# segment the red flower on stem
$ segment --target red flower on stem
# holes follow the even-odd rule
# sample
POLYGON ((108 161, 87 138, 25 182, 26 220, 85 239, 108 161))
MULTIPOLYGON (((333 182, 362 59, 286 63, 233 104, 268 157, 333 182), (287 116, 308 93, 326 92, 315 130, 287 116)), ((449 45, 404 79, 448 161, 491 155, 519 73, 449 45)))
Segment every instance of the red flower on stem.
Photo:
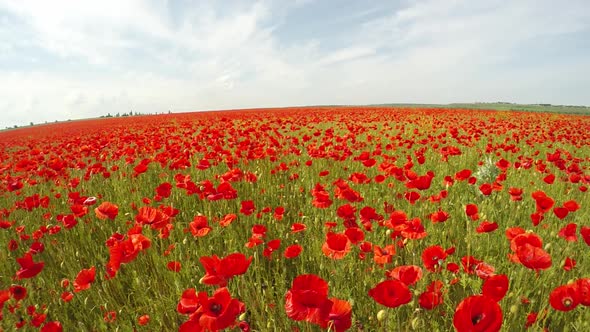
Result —
POLYGON ((487 331, 491 332, 495 331, 499 331, 502 325, 503 317, 502 311, 500 306, 494 299, 484 295, 474 295, 466 298, 461 301, 456 308, 453 320, 453 324, 457 332, 487 331))

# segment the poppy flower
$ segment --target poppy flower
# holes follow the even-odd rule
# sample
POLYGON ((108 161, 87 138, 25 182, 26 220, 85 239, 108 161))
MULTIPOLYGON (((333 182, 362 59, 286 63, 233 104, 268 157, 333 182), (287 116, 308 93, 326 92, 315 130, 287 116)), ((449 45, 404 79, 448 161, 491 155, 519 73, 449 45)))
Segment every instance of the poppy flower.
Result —
POLYGON ((373 261, 377 264, 382 266, 386 264, 391 263, 393 255, 395 255, 396 250, 394 245, 388 245, 384 247, 381 247, 377 245, 373 245, 373 261))
POLYGON ((576 260, 575 260, 570 257, 566 257, 565 261, 564 262, 563 269, 566 271, 570 271, 575 268, 576 264, 576 260))
POLYGON ((327 319, 333 304, 327 297, 328 293, 328 284, 325 280, 314 274, 306 274, 297 276, 293 281, 291 287, 287 292, 285 296, 285 309, 287 316, 291 319, 298 321, 304 320, 320 324, 327 319))
POLYGON ((177 312, 181 314, 191 314, 197 311, 200 306, 199 300, 198 299, 197 294, 194 288, 190 288, 185 290, 184 290, 179 301, 177 305, 177 312))
POLYGON ((563 206, 570 212, 574 212, 577 211, 580 207, 580 206, 575 200, 572 200, 564 202, 563 206))
POLYGON ((216 290, 210 298, 206 292, 199 292, 198 297, 200 306, 199 313, 199 325, 206 331, 216 331, 224 329, 231 326, 235 323, 238 316, 242 311, 243 305, 239 300, 232 298, 227 288, 223 287, 216 290))
POLYGON ((518 247, 516 251, 516 254, 521 264, 528 268, 536 271, 541 270, 548 269, 552 264, 551 256, 544 250, 542 248, 533 246, 527 243, 523 245, 518 247))
POLYGON ((63 330, 61 323, 57 321, 52 321, 44 324, 42 328, 41 327, 40 332, 62 332, 63 330))
POLYGON ((493 299, 484 295, 473 295, 464 299, 457 305, 453 319, 453 324, 457 332, 485 331, 488 332, 499 331, 502 325, 503 317, 502 311, 500 305, 493 299))
POLYGON ((472 172, 472 171, 468 169, 464 169, 456 173, 454 177, 456 180, 461 181, 466 180, 471 176, 472 172))
POLYGON ((434 223, 440 223, 444 222, 449 219, 450 215, 450 214, 444 211, 440 210, 430 214, 430 220, 434 223))
POLYGON ((238 217, 236 214, 230 213, 231 214, 226 214, 224 217, 219 220, 219 225, 222 227, 226 227, 232 224, 238 217))
POLYGON ((191 233, 194 237, 202 237, 207 235, 212 229, 209 225, 207 218, 208 217, 202 216, 195 216, 193 220, 189 224, 189 229, 191 233))
POLYGON ((523 190, 524 189, 511 187, 508 191, 510 195, 510 200, 513 201, 521 201, 522 199, 523 190))
POLYGON ((436 245, 425 248, 421 256, 424 267, 429 271, 433 272, 440 271, 443 265, 443 263, 447 256, 447 254, 443 248, 439 245, 436 245))
POLYGON ((40 262, 34 263, 31 253, 26 253, 20 258, 16 259, 21 268, 16 272, 17 279, 22 279, 33 278, 43 270, 44 266, 44 262, 40 262))
POLYGON ((369 290, 368 295, 374 299, 378 303, 385 306, 390 308, 394 308, 410 302, 412 297, 412 294, 407 285, 400 281, 394 279, 390 279, 379 283, 373 288, 369 290))
POLYGON ((288 259, 291 259, 296 257, 300 255, 300 254, 303 250, 303 248, 301 245, 297 244, 294 244, 287 247, 284 252, 284 257, 288 259))
POLYGON ((554 207, 553 210, 554 213, 557 218, 561 220, 565 218, 569 214, 569 210, 567 208, 563 207, 554 207))
POLYGON ((158 198, 168 198, 171 194, 172 185, 170 183, 166 182, 161 184, 155 189, 158 198))
POLYGON ((581 278, 577 280, 576 279, 576 284, 578 292, 578 296, 581 304, 585 306, 590 306, 590 278, 581 278))
POLYGON ((391 270, 386 272, 386 276, 389 278, 399 280, 409 286, 414 284, 418 282, 422 277, 422 270, 419 266, 411 265, 407 265, 403 266, 398 266, 391 270))
POLYGON ((138 318, 138 325, 143 326, 147 325, 148 324, 150 320, 150 316, 148 315, 143 315, 138 318))
POLYGON ((549 301, 551 305, 555 310, 562 311, 569 311, 574 309, 579 305, 580 299, 578 293, 578 288, 576 284, 561 285, 557 287, 551 292, 549 297, 549 301))
POLYGON ((178 272, 180 271, 182 266, 180 262, 176 261, 171 261, 167 263, 167 268, 169 271, 178 272))
POLYGON ((291 225, 291 233, 295 233, 302 232, 306 230, 306 225, 302 223, 295 223, 291 225))
POLYGON ((17 301, 19 301, 25 298, 27 294, 27 289, 24 287, 20 285, 14 285, 9 288, 10 296, 17 301))
POLYGON ((545 192, 541 191, 536 191, 531 194, 532 198, 535 200, 536 204, 536 211, 540 213, 545 213, 549 211, 553 206, 555 202, 554 201, 551 197, 547 196, 545 192))
POLYGON ((328 232, 326 236, 326 240, 322 246, 322 251, 324 254, 326 256, 336 260, 344 258, 350 251, 351 247, 349 238, 344 234, 338 233, 328 232))
POLYGON ((201 282, 208 285, 217 285, 221 287, 225 287, 228 280, 237 275, 244 274, 248 269, 252 260, 252 257, 247 258, 243 253, 233 253, 221 259, 218 256, 214 255, 210 257, 204 256, 199 259, 205 269, 206 273, 202 278, 201 282))
POLYGON ((558 231, 558 236, 570 242, 576 242, 577 240, 577 224, 575 223, 570 223, 560 229, 559 233, 558 231))
POLYGON ((498 224, 495 222, 486 221, 482 221, 478 226, 476 229, 476 232, 479 233, 487 233, 495 231, 497 228, 498 230, 498 224))
POLYGON ((327 318, 326 327, 329 331, 342 332, 348 330, 352 324, 351 320, 352 308, 351 304, 348 301, 335 298, 331 298, 332 306, 327 318))
POLYGON ((420 307, 425 308, 423 309, 431 310, 443 303, 443 295, 442 291, 443 283, 439 280, 435 280, 428 286, 425 292, 421 293, 418 300, 420 307))
POLYGON ((503 274, 501 275, 495 275, 488 278, 484 281, 482 288, 482 294, 491 298, 497 301, 502 300, 508 291, 509 283, 508 277, 503 274))
POLYGON ((241 213, 247 216, 252 214, 255 210, 255 206, 253 201, 251 200, 246 200, 248 201, 243 201, 241 202, 241 206, 240 213, 241 213))
POLYGON ((84 269, 80 271, 75 279, 73 284, 74 286, 74 292, 79 292, 83 290, 89 289, 92 283, 95 281, 96 271, 95 267, 94 266, 89 269, 84 269))
POLYGON ((590 246, 590 226, 582 226, 580 229, 580 234, 587 245, 590 246))
POLYGON ((466 215, 472 219, 470 220, 474 220, 474 221, 479 219, 478 210, 478 209, 477 205, 473 204, 467 204, 465 208, 466 215))

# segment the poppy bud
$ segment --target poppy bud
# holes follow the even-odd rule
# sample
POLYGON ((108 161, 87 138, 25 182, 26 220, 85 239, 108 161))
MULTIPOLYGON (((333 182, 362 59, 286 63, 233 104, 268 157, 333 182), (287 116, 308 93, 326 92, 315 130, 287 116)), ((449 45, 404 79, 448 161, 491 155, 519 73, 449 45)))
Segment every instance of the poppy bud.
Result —
POLYGON ((385 310, 381 309, 383 310, 380 310, 377 314, 377 320, 381 322, 382 321, 386 318, 387 314, 385 310))

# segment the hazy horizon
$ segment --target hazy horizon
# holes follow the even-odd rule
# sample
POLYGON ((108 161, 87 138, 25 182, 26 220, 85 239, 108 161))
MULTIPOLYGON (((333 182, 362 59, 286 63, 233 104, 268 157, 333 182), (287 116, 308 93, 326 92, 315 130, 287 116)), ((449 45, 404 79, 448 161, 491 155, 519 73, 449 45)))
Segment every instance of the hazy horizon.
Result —
POLYGON ((567 6, 549 0, 487 1, 325 1, 303 0, 287 2, 275 0, 251 1, 124 1, 85 2, 55 1, 0 1, 0 128, 40 123, 136 112, 151 113, 308 105, 359 105, 392 103, 439 104, 501 101, 521 104, 590 105, 590 24, 590 2, 580 0, 567 2, 567 6))

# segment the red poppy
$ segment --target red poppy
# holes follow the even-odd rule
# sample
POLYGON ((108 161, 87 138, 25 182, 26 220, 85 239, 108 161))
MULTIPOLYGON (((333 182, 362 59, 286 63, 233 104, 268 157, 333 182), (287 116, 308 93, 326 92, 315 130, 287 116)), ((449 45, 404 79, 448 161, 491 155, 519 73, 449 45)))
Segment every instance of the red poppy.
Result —
POLYGON ((143 315, 138 318, 138 325, 143 326, 147 325, 148 324, 150 320, 150 316, 148 315, 143 315))
POLYGON ((580 229, 580 234, 587 245, 590 246, 590 226, 582 226, 580 229))
POLYGON ((214 255, 210 257, 203 256, 199 259, 205 269, 206 273, 204 277, 202 277, 201 282, 208 285, 217 285, 221 287, 225 287, 228 280, 237 275, 244 274, 248 269, 252 260, 252 257, 247 258, 243 253, 233 253, 221 259, 218 256, 214 255))
POLYGON ((422 270, 419 266, 411 265, 407 265, 405 266, 398 266, 391 270, 386 272, 386 276, 389 278, 398 280, 404 283, 409 286, 414 284, 418 282, 422 277, 422 270))
MULTIPOLYGON (((10 295, 14 300, 19 301, 25 298, 27 294, 27 289, 24 287, 20 285, 14 285, 9 288, 10 295)), ((1 309, 1 305, 0 307, 1 309)))
POLYGON ((63 330, 61 323, 57 321, 52 321, 44 324, 42 328, 41 327, 40 332, 62 332, 63 330))
POLYGON ((575 268, 576 264, 576 260, 571 258, 572 257, 566 257, 565 261, 564 262, 563 269, 566 271, 570 271, 575 268))
POLYGON ((544 213, 549 211, 553 206, 554 205, 554 201, 551 197, 547 196, 545 192, 541 191, 537 191, 532 193, 532 196, 536 203, 536 211, 540 213, 544 213))
POLYGON ((435 280, 428 286, 425 292, 421 293, 418 300, 420 306, 425 309, 430 310, 434 309, 434 308, 443 303, 443 295, 442 291, 443 283, 439 280, 435 280))
POLYGON ((400 281, 395 279, 391 279, 378 283, 374 288, 370 289, 368 293, 376 302, 390 308, 394 308, 411 302, 412 294, 407 285, 400 281))
POLYGON ((298 321, 304 320, 319 324, 326 321, 330 312, 333 302, 327 299, 328 291, 328 283, 317 275, 311 274, 304 274, 296 277, 293 281, 292 286, 287 292, 285 296, 285 309, 287 316, 291 319, 298 321))
POLYGON ((364 240, 365 236, 364 232, 359 228, 357 227, 351 227, 346 229, 344 233, 349 239, 352 244, 356 244, 364 240))
POLYGON ((388 245, 384 247, 381 247, 377 245, 373 245, 373 254, 374 252, 373 260, 376 264, 381 265, 381 266, 386 264, 391 263, 393 255, 394 255, 396 251, 394 245, 388 245))
POLYGON ((569 210, 567 208, 563 207, 554 207, 553 210, 554 213, 557 218, 561 220, 565 218, 569 214, 569 210))
POLYGON ((576 242, 577 240, 577 224, 575 223, 570 223, 559 230, 558 236, 570 242, 576 242))
POLYGON ((517 248, 526 244, 528 244, 534 247, 537 247, 541 248, 543 244, 542 240, 537 234, 533 233, 523 233, 516 236, 511 240, 510 249, 513 251, 517 251, 517 248))
POLYGON ((16 272, 17 279, 21 279, 32 278, 34 277, 42 271, 44 267, 44 262, 40 262, 34 263, 31 253, 26 253, 20 258, 16 259, 21 268, 16 272))
POLYGON ((580 206, 575 200, 572 200, 564 202, 563 206, 570 212, 574 212, 577 211, 580 207, 580 206))
POLYGON ((435 245, 426 248, 422 253, 421 257, 425 268, 432 272, 436 272, 442 270, 443 263, 447 256, 447 254, 443 248, 439 245, 435 245))
POLYGON ((464 169, 456 173, 454 177, 455 177, 455 179, 460 181, 465 180, 466 180, 471 176, 472 172, 472 171, 468 169, 464 169))
POLYGON ((479 219, 478 210, 478 209, 477 205, 473 204, 467 204, 465 208, 466 215, 472 219, 470 220, 474 220, 474 221, 479 219))
POLYGON ((453 324, 457 332, 463 332, 484 331, 488 332, 499 331, 502 325, 503 317, 502 311, 500 305, 493 299, 484 295, 474 295, 466 298, 461 301, 456 308, 453 320, 453 324))
POLYGON ((287 247, 284 252, 284 257, 288 259, 291 259, 296 257, 299 256, 303 249, 304 248, 300 245, 298 244, 294 244, 287 247))
POLYGON ((495 231, 497 228, 498 230, 498 225, 496 222, 484 221, 480 223, 476 229, 476 232, 479 233, 487 233, 495 231))
POLYGON ((524 189, 511 187, 508 191, 510 195, 510 200, 513 201, 521 201, 522 199, 523 190, 524 189))
POLYGON ((590 278, 581 278, 577 280, 576 279, 576 284, 578 292, 578 296, 581 304, 585 306, 590 306, 590 278))
POLYGON ((202 237, 207 235, 212 229, 209 225, 207 218, 208 217, 202 216, 195 216, 193 220, 189 224, 189 229, 191 233, 194 237, 202 237))
POLYGON ((292 233, 296 233, 301 232, 306 230, 306 225, 302 223, 293 223, 291 227, 291 231, 292 233))
POLYGON ((227 288, 223 287, 218 289, 214 292, 212 297, 209 297, 206 292, 199 292, 198 297, 200 308, 198 311, 198 317, 199 325, 206 331, 216 331, 224 329, 233 325, 236 321, 239 314, 243 311, 244 307, 242 303, 236 299, 233 299, 227 288))
POLYGON ((177 312, 181 314, 191 314, 197 311, 200 306, 198 299, 197 294, 194 288, 190 288, 185 290, 184 290, 182 294, 179 302, 177 306, 177 312))
POLYGON ((311 192, 314 198, 311 204, 318 208, 326 208, 330 206, 333 202, 330 198, 330 195, 321 184, 318 183, 311 192))
POLYGON ((89 269, 82 269, 78 274, 74 281, 73 286, 74 284, 74 292, 79 292, 83 290, 89 289, 92 283, 95 281, 96 271, 95 267, 94 266, 89 269))
POLYGON ((226 227, 233 223, 237 218, 237 215, 232 213, 226 215, 220 220, 219 221, 219 225, 223 227, 226 227))
POLYGON ((521 264, 530 269, 538 271, 539 270, 548 269, 552 264, 551 256, 544 250, 542 248, 533 246, 527 243, 523 245, 518 247, 516 251, 516 254, 521 264))
POLYGON ((461 258, 461 263, 465 272, 469 274, 473 274, 475 273, 475 269, 482 261, 472 256, 465 256, 461 258))
POLYGON ((158 198, 168 198, 171 194, 172 186, 170 183, 166 182, 161 184, 155 189, 158 198))
POLYGON ((577 285, 575 284, 562 285, 557 287, 551 292, 549 297, 549 301, 551 305, 555 310, 562 311, 568 311, 572 310, 576 308, 580 302, 577 285))
POLYGON ((503 299, 507 292, 509 287, 509 281, 507 275, 501 274, 503 275, 495 275, 488 278, 484 281, 482 288, 482 294, 491 298, 495 300, 495 301, 499 301, 503 299))
POLYGON ((241 203, 241 207, 240 212, 245 215, 247 216, 252 214, 255 210, 255 206, 253 201, 252 200, 248 200, 246 201, 242 201, 241 203))
POLYGON ((352 324, 351 320, 352 308, 351 304, 348 301, 335 298, 331 298, 332 306, 327 318, 326 327, 329 331, 342 332, 348 330, 352 324))
POLYGON ((550 174, 546 176, 543 179, 544 182, 548 184, 553 184, 555 180, 555 176, 554 174, 550 174))
POLYGON ((326 236, 326 240, 322 246, 322 251, 324 255, 333 259, 341 259, 345 257, 350 251, 351 247, 349 238, 344 234, 338 233, 328 232, 326 236))
POLYGON ((450 215, 450 214, 444 211, 440 210, 430 214, 430 219, 433 223, 444 222, 449 219, 450 215))
POLYGON ((104 202, 94 209, 94 210, 97 217, 102 220, 109 218, 110 220, 114 220, 118 214, 119 210, 118 206, 110 202, 104 202))
POLYGON ((167 268, 169 271, 178 272, 180 271, 182 266, 180 262, 176 261, 171 261, 167 263, 167 268))
POLYGON ((480 262, 480 263, 476 265, 475 270, 476 275, 480 278, 485 280, 494 275, 495 271, 495 268, 491 265, 485 262, 480 262))

